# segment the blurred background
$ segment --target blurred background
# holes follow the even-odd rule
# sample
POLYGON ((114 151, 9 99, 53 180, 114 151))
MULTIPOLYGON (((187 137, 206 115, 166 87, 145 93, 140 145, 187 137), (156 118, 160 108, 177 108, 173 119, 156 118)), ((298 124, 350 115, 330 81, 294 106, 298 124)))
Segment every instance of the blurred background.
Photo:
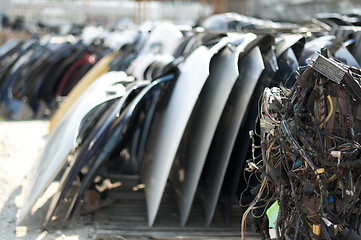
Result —
POLYGON ((1 0, 0 11, 2 20, 1 25, 5 27, 11 26, 16 29, 24 28, 30 31, 42 26, 53 27, 65 26, 67 24, 77 24, 81 25, 96 24, 104 26, 108 28, 123 28, 128 26, 133 23, 138 24, 149 20, 153 21, 159 19, 169 19, 177 23, 195 24, 198 20, 215 13, 230 12, 235 12, 246 15, 278 21, 287 21, 296 22, 307 21, 316 14, 329 12, 336 13, 344 13, 361 7, 361 1, 357 0, 347 0, 343 1, 331 0, 201 0, 197 1, 193 0, 162 0, 158 1, 138 0, 1 0))

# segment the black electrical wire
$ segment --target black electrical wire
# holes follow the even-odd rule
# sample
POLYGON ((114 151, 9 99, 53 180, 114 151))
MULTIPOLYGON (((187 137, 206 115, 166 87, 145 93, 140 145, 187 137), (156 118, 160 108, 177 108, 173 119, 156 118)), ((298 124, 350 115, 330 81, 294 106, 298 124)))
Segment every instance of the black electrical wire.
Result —
POLYGON ((318 168, 313 162, 304 150, 299 145, 297 141, 293 138, 292 134, 289 129, 287 122, 284 120, 282 120, 281 123, 281 127, 284 132, 292 143, 295 149, 304 159, 311 167, 315 172, 318 168))
POLYGON ((268 188, 275 192, 273 200, 279 202, 279 210, 276 223, 276 239, 315 239, 315 234, 326 240, 335 239, 338 233, 347 234, 357 237, 354 230, 355 226, 361 225, 361 209, 360 205, 361 191, 360 181, 361 167, 361 145, 357 142, 360 138, 361 124, 361 119, 356 119, 355 111, 361 107, 361 88, 350 73, 346 74, 341 84, 339 85, 316 71, 304 71, 297 77, 297 81, 291 89, 277 90, 268 90, 264 92, 270 100, 261 101, 266 96, 262 95, 258 102, 258 116, 254 126, 258 128, 260 119, 266 121, 276 115, 277 123, 272 125, 271 130, 262 128, 256 134, 261 140, 261 146, 262 160, 258 163, 264 167, 258 166, 257 170, 270 179, 268 188), (282 101, 276 101, 271 99, 282 99, 282 101))

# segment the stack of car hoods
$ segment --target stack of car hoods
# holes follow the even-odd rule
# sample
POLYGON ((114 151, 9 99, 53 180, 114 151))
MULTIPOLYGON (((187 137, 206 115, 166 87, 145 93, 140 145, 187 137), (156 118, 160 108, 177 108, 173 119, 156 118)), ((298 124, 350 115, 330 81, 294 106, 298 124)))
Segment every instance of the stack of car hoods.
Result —
POLYGON ((111 175, 139 175, 140 183, 144 184, 148 215, 148 225, 152 226, 157 218, 166 187, 176 192, 179 210, 179 224, 185 227, 191 213, 194 200, 201 197, 204 208, 204 222, 208 227, 212 222, 216 207, 220 204, 226 223, 231 213, 232 205, 239 197, 239 193, 244 187, 243 170, 246 161, 250 156, 250 144, 249 131, 254 128, 259 98, 265 87, 280 86, 285 89, 292 87, 295 81, 295 71, 308 64, 321 48, 328 47, 333 57, 359 69, 358 58, 354 57, 360 43, 358 29, 337 38, 325 30, 325 24, 302 26, 290 24, 283 25, 232 14, 227 14, 208 18, 202 27, 193 28, 166 23, 160 24, 148 31, 137 29, 134 39, 110 54, 110 48, 93 44, 87 46, 83 42, 39 45, 34 39, 23 43, 9 42, 0 49, 2 53, 0 71, 1 99, 15 115, 21 104, 29 104, 36 112, 40 101, 46 101, 48 108, 58 96, 69 95, 53 115, 48 141, 28 177, 28 184, 24 190, 25 200, 18 219, 20 224, 30 212, 35 203, 53 181, 60 182, 53 196, 45 220, 45 225, 59 217, 64 222, 73 217, 77 209, 81 209, 86 192, 111 175), (65 210, 60 208, 66 199, 65 210), (85 73, 96 60, 95 65, 85 73))

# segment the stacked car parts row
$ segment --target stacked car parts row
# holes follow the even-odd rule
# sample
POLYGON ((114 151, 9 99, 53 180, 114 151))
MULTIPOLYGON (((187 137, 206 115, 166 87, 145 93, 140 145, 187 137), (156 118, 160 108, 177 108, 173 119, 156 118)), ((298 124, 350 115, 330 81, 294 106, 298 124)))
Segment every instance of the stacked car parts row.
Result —
POLYGON ((237 200, 240 192, 246 185, 242 177, 246 161, 251 155, 249 131, 254 128, 259 99, 265 87, 280 86, 286 90, 294 85, 298 69, 309 62, 321 48, 328 47, 333 56, 346 64, 359 68, 358 63, 350 52, 352 45, 345 45, 346 40, 327 35, 323 32, 315 34, 285 34, 279 33, 261 34, 186 28, 167 23, 155 27, 138 50, 131 44, 103 58, 79 81, 55 114, 51 122, 51 131, 47 144, 27 179, 29 183, 25 191, 25 204, 21 210, 18 222, 22 222, 38 199, 53 181, 61 181, 53 197, 45 221, 45 225, 56 219, 66 223, 82 205, 85 193, 89 188, 93 189, 111 174, 140 174, 141 183, 144 183, 148 214, 148 225, 152 226, 157 217, 167 184, 178 196, 180 226, 185 226, 192 211, 192 206, 195 198, 203 199, 206 225, 210 225, 217 205, 221 205, 226 222, 229 217, 232 204, 237 200), (108 71, 120 66, 125 67, 124 71, 108 71), (76 190, 70 191, 75 182, 76 190), (59 207, 65 204, 65 211, 59 207))

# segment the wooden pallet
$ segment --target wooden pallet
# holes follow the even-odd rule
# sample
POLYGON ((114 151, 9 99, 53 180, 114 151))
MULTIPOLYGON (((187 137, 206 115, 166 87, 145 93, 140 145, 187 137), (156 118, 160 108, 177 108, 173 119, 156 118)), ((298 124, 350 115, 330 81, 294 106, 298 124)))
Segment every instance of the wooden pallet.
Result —
MULTIPOLYGON (((197 239, 240 239, 240 232, 239 228, 241 215, 240 208, 236 205, 228 225, 224 225, 221 211, 217 210, 210 228, 205 226, 205 217, 202 204, 200 198, 195 199, 189 220, 185 228, 180 226, 176 195, 171 190, 167 188, 162 200, 162 204, 153 227, 148 226, 146 201, 143 189, 135 191, 133 188, 139 184, 139 176, 119 176, 117 177, 112 177, 112 182, 117 181, 121 182, 121 186, 109 192, 108 198, 114 200, 112 204, 95 212, 94 217, 96 232, 96 239, 100 240, 121 239, 197 239)), ((260 239, 258 234, 247 232, 247 240, 260 239)))

